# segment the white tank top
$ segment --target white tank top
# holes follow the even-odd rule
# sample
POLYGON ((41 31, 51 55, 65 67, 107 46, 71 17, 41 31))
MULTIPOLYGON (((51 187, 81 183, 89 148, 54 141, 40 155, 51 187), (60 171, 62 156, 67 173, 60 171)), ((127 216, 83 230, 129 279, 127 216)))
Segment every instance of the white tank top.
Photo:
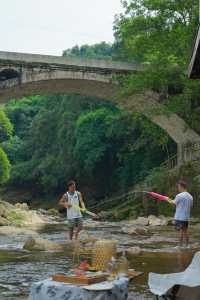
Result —
MULTIPOLYGON (((69 204, 74 205, 79 207, 80 193, 77 191, 76 190, 73 194, 68 192, 67 191, 64 195, 67 200, 69 204)), ((71 219, 77 218, 81 218, 82 216, 81 212, 77 209, 72 207, 68 208, 67 209, 67 216, 68 220, 71 219)))

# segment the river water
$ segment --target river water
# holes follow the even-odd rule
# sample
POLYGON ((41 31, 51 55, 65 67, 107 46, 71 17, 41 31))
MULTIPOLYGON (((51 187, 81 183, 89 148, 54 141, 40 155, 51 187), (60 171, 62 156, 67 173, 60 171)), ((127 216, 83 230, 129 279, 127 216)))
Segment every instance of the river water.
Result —
MULTIPOLYGON (((99 228, 88 228, 82 235, 83 237, 90 236, 101 238, 114 239, 118 241, 118 245, 123 249, 132 246, 140 246, 143 250, 142 254, 133 257, 130 262, 130 267, 143 272, 143 275, 131 282, 130 287, 130 294, 129 299, 145 300, 149 300, 153 299, 152 295, 148 292, 147 281, 149 271, 163 273, 181 271, 190 263, 192 256, 197 249, 200 238, 200 232, 196 229, 192 228, 192 244, 195 249, 191 250, 179 251, 174 248, 177 242, 177 238, 176 233, 172 227, 152 229, 150 234, 141 236, 132 236, 121 233, 121 227, 114 224, 112 225, 103 225, 99 228)), ((47 278, 54 274, 59 272, 64 273, 71 265, 71 260, 70 253, 36 252, 30 252, 23 250, 23 245, 28 236, 21 235, 15 236, 0 236, 0 300, 22 300, 27 299, 32 282, 39 281, 47 278)), ((40 237, 41 238, 62 242, 67 239, 67 228, 65 224, 53 224, 43 227, 37 230, 40 237)))

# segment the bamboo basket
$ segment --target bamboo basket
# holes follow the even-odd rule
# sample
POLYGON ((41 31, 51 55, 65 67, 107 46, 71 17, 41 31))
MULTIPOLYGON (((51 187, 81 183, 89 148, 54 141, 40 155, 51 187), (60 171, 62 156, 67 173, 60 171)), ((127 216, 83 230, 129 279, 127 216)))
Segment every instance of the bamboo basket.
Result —
POLYGON ((111 261, 112 257, 116 257, 117 250, 116 249, 116 243, 115 241, 107 240, 99 240, 101 241, 97 241, 94 245, 92 257, 92 267, 96 270, 105 270, 109 261, 111 261))

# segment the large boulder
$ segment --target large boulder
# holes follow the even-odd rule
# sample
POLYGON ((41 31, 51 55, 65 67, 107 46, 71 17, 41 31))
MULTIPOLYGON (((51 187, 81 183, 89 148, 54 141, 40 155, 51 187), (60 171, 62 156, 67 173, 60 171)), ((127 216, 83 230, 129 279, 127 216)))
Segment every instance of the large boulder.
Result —
POLYGON ((23 248, 26 250, 33 251, 31 250, 48 251, 62 251, 63 249, 59 243, 43 239, 38 238, 34 239, 35 238, 31 238, 27 240, 24 245, 23 248))
POLYGON ((14 206, 7 202, 0 200, 0 216, 6 218, 7 218, 7 217, 11 210, 12 211, 14 208, 14 206))
POLYGON ((128 234, 131 235, 144 235, 148 233, 148 232, 147 228, 143 227, 127 226, 126 227, 122 227, 122 233, 128 234))
POLYGON ((16 208, 22 210, 27 210, 25 211, 29 210, 29 208, 27 204, 28 203, 16 203, 15 206, 16 208))
MULTIPOLYGON (((77 248, 77 242, 75 241, 65 241, 64 243, 60 243, 53 241, 48 240, 39 238, 29 238, 25 243, 23 247, 25 250, 34 251, 68 251, 69 254, 72 254, 75 248, 76 246, 77 248)), ((81 243, 80 245, 82 245, 81 243)))
POLYGON ((147 226, 149 225, 149 221, 148 218, 144 217, 139 217, 136 219, 130 220, 129 219, 128 224, 130 224, 138 226, 147 226))
POLYGON ((129 258, 133 256, 138 255, 142 253, 142 249, 140 247, 136 246, 135 247, 131 247, 127 249, 126 250, 126 254, 128 257, 129 258))
POLYGON ((7 218, 12 224, 21 225, 30 225, 41 224, 45 223, 45 222, 40 214, 39 216, 36 211, 28 211, 15 208, 15 210, 10 211, 8 215, 7 214, 7 218))

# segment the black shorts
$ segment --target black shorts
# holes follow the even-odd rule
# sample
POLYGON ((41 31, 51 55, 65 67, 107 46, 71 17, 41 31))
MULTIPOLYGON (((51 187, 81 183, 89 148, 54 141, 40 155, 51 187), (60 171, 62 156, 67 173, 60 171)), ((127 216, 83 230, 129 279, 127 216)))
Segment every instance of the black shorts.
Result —
POLYGON ((176 230, 181 231, 179 230, 188 229, 188 225, 189 225, 188 221, 175 220, 175 224, 176 230))

